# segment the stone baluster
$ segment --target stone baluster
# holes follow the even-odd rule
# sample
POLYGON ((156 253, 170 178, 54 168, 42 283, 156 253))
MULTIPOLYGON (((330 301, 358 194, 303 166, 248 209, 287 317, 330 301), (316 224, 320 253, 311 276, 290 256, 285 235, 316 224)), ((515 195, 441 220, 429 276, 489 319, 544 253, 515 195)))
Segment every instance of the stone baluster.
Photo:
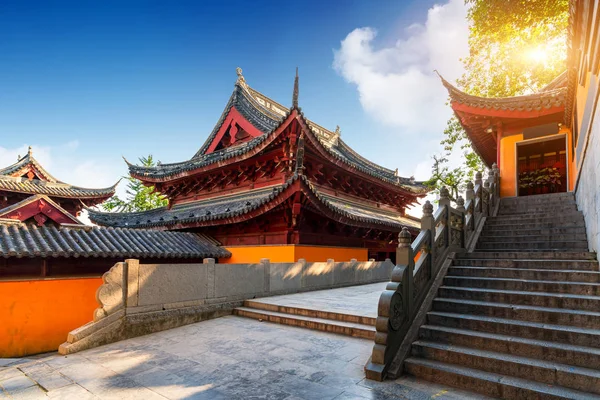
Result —
POLYGON ((427 200, 423 206, 423 214, 421 220, 421 229, 422 231, 426 230, 429 231, 429 252, 432 260, 435 260, 435 247, 433 242, 435 235, 435 222, 433 216, 433 205, 427 200))
POLYGON ((499 181, 500 175, 500 171, 497 164, 493 162, 492 168, 494 180, 495 190, 494 196, 495 194, 496 199, 499 199, 500 195, 499 181))
POLYGON ((474 187, 473 182, 469 181, 466 185, 466 192, 465 194, 467 202, 469 200, 473 200, 474 198, 474 187))
POLYGON ((459 212, 465 213, 465 201, 462 196, 459 195, 456 201, 456 206, 457 204, 456 210, 461 211, 459 212))
POLYGON ((440 188, 440 194, 439 207, 446 210, 443 211, 444 218, 442 219, 443 223, 443 230, 442 234, 444 235, 443 239, 444 243, 443 249, 444 248, 448 247, 449 243, 449 227, 450 211, 451 203, 450 205, 449 190, 445 187, 440 188))
POLYGON ((405 300, 407 301, 407 308, 409 317, 412 318, 413 310, 413 303, 412 305, 414 286, 413 282, 414 266, 414 254, 411 246, 412 236, 405 226, 399 234, 397 251, 396 252, 396 264, 406 266, 407 272, 402 283, 406 290, 404 293, 408 296, 405 300))
POLYGON ((482 199, 482 194, 483 190, 482 183, 482 176, 481 172, 477 171, 475 175, 475 182, 474 180, 475 188, 475 209, 474 207, 475 212, 481 212, 483 204, 482 199))
POLYGON ((489 180, 486 179, 483 184, 484 191, 483 190, 482 193, 482 199, 484 195, 485 196, 487 197, 487 202, 483 202, 486 203, 482 205, 482 216, 486 216, 490 215, 490 209, 489 211, 490 206, 490 202, 491 198, 490 193, 490 184, 489 180), (484 193, 485 190, 488 193, 484 193))

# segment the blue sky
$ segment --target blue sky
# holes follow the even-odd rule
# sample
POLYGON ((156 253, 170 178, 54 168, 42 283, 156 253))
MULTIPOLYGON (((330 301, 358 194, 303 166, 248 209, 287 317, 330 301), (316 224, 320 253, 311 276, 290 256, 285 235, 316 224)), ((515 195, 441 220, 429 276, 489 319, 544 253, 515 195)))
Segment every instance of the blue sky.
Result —
POLYGON ((189 159, 203 142, 221 114, 236 79, 235 67, 242 66, 248 84, 285 105, 290 105, 295 66, 300 69, 300 105, 309 118, 331 130, 340 125, 344 140, 369 159, 407 175, 424 178, 449 113, 439 81, 432 77, 434 66, 455 79, 460 72, 458 58, 464 54, 467 33, 462 0, 444 0, 436 7, 432 1, 368 0, 286 1, 48 1, 4 0, 0 6, 0 163, 10 164, 32 144, 35 155, 61 180, 88 187, 108 186, 126 172, 121 155, 132 161, 148 153, 165 163, 189 159))

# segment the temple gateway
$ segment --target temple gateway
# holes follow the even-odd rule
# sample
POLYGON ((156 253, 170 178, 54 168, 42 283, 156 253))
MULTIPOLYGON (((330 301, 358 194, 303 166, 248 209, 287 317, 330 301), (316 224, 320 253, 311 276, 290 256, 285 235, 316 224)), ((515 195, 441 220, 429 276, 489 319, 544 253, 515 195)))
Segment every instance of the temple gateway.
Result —
POLYGON ((294 261, 301 258, 316 262, 331 258, 342 260, 394 259, 398 234, 405 226, 415 235, 419 228, 419 220, 405 214, 406 207, 415 203, 429 191, 423 184, 369 161, 350 148, 340 137, 340 128, 331 131, 305 118, 298 105, 298 76, 296 72, 291 109, 287 108, 250 87, 238 67, 234 90, 220 118, 205 142, 191 159, 182 162, 159 165, 151 168, 128 164, 130 175, 169 198, 169 206, 144 212, 124 213, 107 213, 89 210, 90 218, 95 224, 112 227, 145 228, 160 230, 197 231, 210 235, 232 252, 231 262, 256 262, 268 254, 272 261, 294 261))

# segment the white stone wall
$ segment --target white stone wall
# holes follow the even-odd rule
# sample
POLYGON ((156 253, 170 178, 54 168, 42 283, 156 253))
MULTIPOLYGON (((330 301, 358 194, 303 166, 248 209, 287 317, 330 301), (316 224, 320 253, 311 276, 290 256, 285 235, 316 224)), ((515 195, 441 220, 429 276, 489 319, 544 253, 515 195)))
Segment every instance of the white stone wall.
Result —
POLYGON ((592 127, 589 133, 590 136, 583 163, 581 167, 579 181, 576 190, 576 196, 578 207, 584 214, 590 251, 600 252, 600 176, 600 140, 600 107, 598 107, 593 118, 592 127))

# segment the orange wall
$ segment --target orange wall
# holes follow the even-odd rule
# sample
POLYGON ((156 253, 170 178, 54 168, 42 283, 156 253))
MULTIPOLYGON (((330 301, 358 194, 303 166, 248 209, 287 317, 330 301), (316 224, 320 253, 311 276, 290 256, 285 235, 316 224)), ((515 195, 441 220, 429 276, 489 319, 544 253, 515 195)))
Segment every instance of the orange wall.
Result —
POLYGON ((336 261, 348 261, 352 259, 355 259, 359 261, 368 261, 368 249, 358 248, 330 247, 312 246, 296 246, 295 256, 295 260, 302 258, 309 262, 320 262, 325 261, 328 259, 333 259, 336 261))
POLYGON ((305 259, 309 262, 316 262, 325 261, 330 258, 339 261, 348 261, 355 258, 359 261, 368 261, 368 250, 360 248, 332 247, 296 245, 288 245, 270 246, 266 245, 264 246, 232 246, 226 248, 232 253, 232 257, 228 259, 220 259, 219 262, 224 263, 254 263, 258 262, 263 258, 268 258, 272 262, 294 262, 301 258, 305 259))
POLYGON ((0 281, 0 357, 15 357, 57 350, 59 345, 66 341, 68 332, 92 320, 93 312, 97 305, 95 298, 95 292, 102 283, 102 278, 87 278, 55 279, 20 281, 0 281))
POLYGON ((516 142, 523 141, 523 134, 519 134, 515 135, 507 136, 501 138, 500 147, 500 197, 509 197, 516 196, 517 181, 516 176, 516 142))
POLYGON ((263 258, 269 258, 271 262, 290 262, 294 261, 294 245, 288 245, 270 246, 266 245, 264 246, 237 246, 225 247, 232 253, 232 257, 225 259, 219 259, 219 263, 225 263, 229 264, 234 263, 258 263, 263 258))
POLYGON ((567 138, 567 149, 566 147, 567 157, 568 171, 567 171, 569 179, 568 191, 574 191, 575 182, 577 174, 577 165, 576 160, 573 159, 571 150, 573 138, 572 132, 569 128, 562 127, 559 133, 566 134, 567 138))

